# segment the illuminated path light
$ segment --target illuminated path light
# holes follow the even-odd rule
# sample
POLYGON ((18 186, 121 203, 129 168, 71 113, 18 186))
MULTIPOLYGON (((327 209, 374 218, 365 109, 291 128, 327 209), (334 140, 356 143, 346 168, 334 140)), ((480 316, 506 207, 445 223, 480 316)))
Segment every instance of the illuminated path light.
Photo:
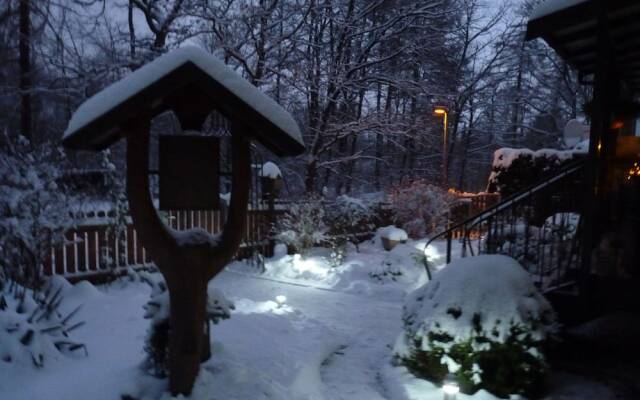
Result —
POLYGON ((443 383, 442 389, 444 393, 444 400, 456 400, 457 395, 460 390, 457 380, 453 374, 448 374, 443 383))
POLYGON ((275 299, 277 303, 279 308, 283 306, 286 302, 287 299, 286 296, 282 295, 277 295, 275 299))

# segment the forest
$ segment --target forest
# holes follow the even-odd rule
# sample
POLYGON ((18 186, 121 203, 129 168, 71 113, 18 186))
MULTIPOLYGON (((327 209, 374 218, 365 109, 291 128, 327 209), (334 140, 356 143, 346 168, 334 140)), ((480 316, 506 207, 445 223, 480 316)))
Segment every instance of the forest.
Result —
MULTIPOLYGON (((524 42, 526 19, 537 1, 446 0, 6 0, 0 7, 0 127, 3 152, 23 136, 36 149, 48 143, 57 146, 74 110, 87 98, 163 53, 184 45, 196 45, 214 54, 293 114, 302 130, 307 149, 305 155, 281 161, 269 153, 264 157, 278 161, 285 175, 288 197, 318 192, 330 196, 381 191, 417 179, 463 191, 484 191, 494 150, 504 147, 561 148, 561 133, 567 121, 582 115, 588 88, 580 84, 577 74, 541 41, 524 42), (437 106, 448 110, 447 137, 444 143, 442 115, 433 114, 437 106)), ((75 170, 101 168, 96 157, 68 151, 64 160, 75 170)), ((160 129, 176 129, 169 115, 160 129)), ((123 151, 115 150, 112 159, 119 166, 123 151)))

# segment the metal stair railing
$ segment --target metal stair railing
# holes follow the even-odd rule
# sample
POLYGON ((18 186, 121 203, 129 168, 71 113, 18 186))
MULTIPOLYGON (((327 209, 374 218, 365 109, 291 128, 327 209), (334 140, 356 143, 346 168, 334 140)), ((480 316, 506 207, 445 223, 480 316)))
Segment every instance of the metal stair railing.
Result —
POLYGON ((515 258, 536 277, 536 283, 543 289, 564 285, 563 279, 568 277, 567 273, 577 266, 579 250, 580 206, 580 196, 576 196, 576 190, 580 185, 578 176, 583 172, 586 160, 582 159, 568 164, 554 175, 546 178, 508 197, 486 210, 459 223, 451 225, 428 240, 424 249, 424 263, 429 279, 431 275, 426 250, 430 244, 439 239, 446 238, 446 265, 451 262, 453 247, 453 233, 462 231, 460 252, 462 257, 479 254, 505 254, 515 258))

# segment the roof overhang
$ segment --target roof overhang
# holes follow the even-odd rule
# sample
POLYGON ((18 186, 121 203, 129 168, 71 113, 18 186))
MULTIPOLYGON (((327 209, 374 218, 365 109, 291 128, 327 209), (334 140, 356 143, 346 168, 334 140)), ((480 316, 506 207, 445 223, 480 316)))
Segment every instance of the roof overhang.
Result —
POLYGON ((137 118, 151 118, 176 107, 176 97, 186 100, 187 105, 181 105, 182 109, 199 108, 218 111, 233 123, 238 123, 250 130, 246 134, 257 140, 279 156, 300 155, 305 149, 299 129, 291 115, 255 87, 210 55, 199 49, 188 48, 178 50, 163 56, 148 64, 90 98, 75 113, 63 138, 63 145, 70 148, 96 151, 104 149, 129 133, 128 126, 137 118))
POLYGON ((534 9, 527 26, 526 39, 542 38, 566 61, 584 77, 595 73, 598 57, 606 57, 615 67, 616 72, 632 92, 640 92, 640 0, 547 0, 534 9), (608 44, 608 54, 599 54, 598 33, 605 31, 608 44))

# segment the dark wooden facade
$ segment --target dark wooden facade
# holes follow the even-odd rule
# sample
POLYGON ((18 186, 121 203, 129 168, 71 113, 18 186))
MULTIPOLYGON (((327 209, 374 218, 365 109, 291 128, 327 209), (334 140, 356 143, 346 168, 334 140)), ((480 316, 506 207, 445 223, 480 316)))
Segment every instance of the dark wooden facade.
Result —
POLYGON ((640 310, 640 296, 636 294, 640 288, 640 177, 633 172, 640 160, 640 138, 637 134, 636 122, 640 114, 638 99, 640 92, 640 2, 633 0, 591 0, 570 3, 553 0, 543 5, 528 23, 527 39, 542 38, 566 61, 579 72, 581 82, 593 85, 593 99, 588 108, 591 121, 590 144, 583 194, 585 205, 582 211, 583 224, 580 232, 582 241, 580 287, 585 306, 590 311, 640 310), (548 7, 554 2, 558 7, 548 7))

